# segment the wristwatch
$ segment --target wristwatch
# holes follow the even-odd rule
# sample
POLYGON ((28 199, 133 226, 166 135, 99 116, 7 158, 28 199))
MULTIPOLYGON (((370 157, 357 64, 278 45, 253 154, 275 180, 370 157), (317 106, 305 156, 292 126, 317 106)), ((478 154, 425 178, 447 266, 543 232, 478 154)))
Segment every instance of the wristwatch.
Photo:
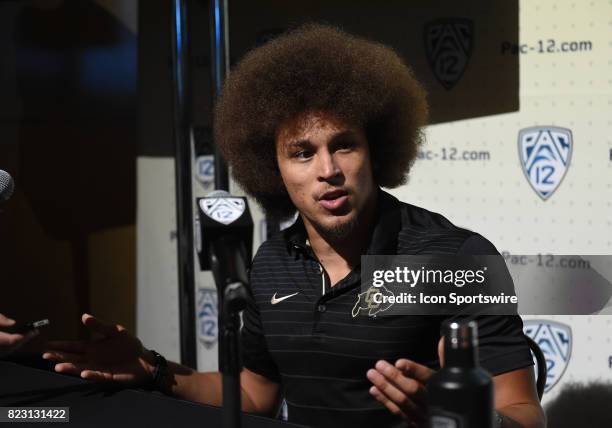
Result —
POLYGON ((155 367, 153 375, 152 385, 154 389, 163 392, 165 392, 164 384, 168 374, 168 364, 166 359, 160 354, 154 350, 150 350, 154 357, 155 367))

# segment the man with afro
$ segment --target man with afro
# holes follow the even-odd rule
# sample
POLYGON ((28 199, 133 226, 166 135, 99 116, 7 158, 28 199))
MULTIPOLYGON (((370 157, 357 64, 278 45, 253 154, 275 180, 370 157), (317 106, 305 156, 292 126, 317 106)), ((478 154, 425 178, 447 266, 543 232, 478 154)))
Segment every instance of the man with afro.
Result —
MULTIPOLYGON (((402 185, 415 159, 428 114, 425 91, 399 56, 387 47, 324 25, 306 25, 280 36, 246 55, 230 74, 215 110, 214 134, 236 180, 274 219, 289 218, 298 213, 295 224, 263 243, 253 260, 250 276, 252 300, 243 315, 242 340, 244 367, 241 377, 242 410, 273 416, 284 398, 289 421, 317 427, 354 426, 365 427, 426 426, 427 380, 444 360, 440 326, 446 320, 441 316, 357 317, 353 309, 360 289, 360 258, 362 254, 465 254, 499 254, 493 245, 479 234, 456 227, 441 215, 402 202, 380 189, 402 185)), ((147 349, 121 327, 104 324, 90 315, 83 315, 83 323, 93 331, 105 334, 106 341, 76 346, 63 344, 44 356, 59 363, 55 370, 79 374, 83 377, 137 383, 149 382, 157 368, 156 387, 168 394, 198 402, 221 406, 221 378, 219 373, 200 373, 171 362, 159 377, 161 356, 147 349), (123 350, 101 364, 93 347, 102 344, 123 350)), ((530 352, 522 332, 522 320, 517 316, 478 316, 480 364, 494 376, 496 411, 503 427, 544 427, 544 417, 535 389, 530 352)))

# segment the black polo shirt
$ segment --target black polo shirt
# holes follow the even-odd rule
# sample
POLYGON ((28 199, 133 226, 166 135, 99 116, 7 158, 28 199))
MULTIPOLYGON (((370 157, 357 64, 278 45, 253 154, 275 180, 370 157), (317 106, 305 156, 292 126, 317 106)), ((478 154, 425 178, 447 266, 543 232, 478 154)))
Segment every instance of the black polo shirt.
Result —
MULTIPOLYGON (((447 318, 439 316, 388 316, 382 317, 352 316, 351 312, 360 291, 360 271, 357 267, 332 288, 326 273, 307 244, 304 223, 299 218, 294 225, 262 244, 253 260, 250 276, 253 300, 244 312, 242 336, 244 366, 280 384, 287 404, 289 421, 317 427, 384 427, 398 425, 402 422, 367 392, 372 385, 366 377, 366 373, 380 358, 393 363, 400 358, 407 358, 435 369, 439 368, 437 352, 441 323, 447 318)), ((399 201, 381 190, 378 197, 377 217, 367 254, 463 254, 481 255, 499 254, 494 246, 482 236, 455 226, 441 215, 399 201)), ((476 318, 479 326, 480 364, 494 375, 532 365, 532 358, 522 332, 522 320, 517 316, 481 316, 476 318)))

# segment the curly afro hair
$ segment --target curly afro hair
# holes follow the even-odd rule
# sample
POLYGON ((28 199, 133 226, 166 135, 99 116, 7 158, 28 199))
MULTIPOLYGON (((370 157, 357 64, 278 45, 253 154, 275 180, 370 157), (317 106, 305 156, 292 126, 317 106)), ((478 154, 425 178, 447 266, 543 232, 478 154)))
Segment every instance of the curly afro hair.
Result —
POLYGON ((259 202, 267 214, 282 218, 292 215, 295 210, 283 183, 276 161, 276 135, 279 125, 305 112, 325 111, 348 123, 362 126, 368 140, 376 183, 380 186, 393 188, 405 183, 407 173, 416 157, 418 147, 422 142, 421 128, 426 124, 428 113, 425 91, 415 79, 411 70, 393 50, 383 45, 348 34, 334 27, 308 24, 282 35, 247 54, 231 71, 215 108, 214 137, 231 168, 234 179, 259 202))

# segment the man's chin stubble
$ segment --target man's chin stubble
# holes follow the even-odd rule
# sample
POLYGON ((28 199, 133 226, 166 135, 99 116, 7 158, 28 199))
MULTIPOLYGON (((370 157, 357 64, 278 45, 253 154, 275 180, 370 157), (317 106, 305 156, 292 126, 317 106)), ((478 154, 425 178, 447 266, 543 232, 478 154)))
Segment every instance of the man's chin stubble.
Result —
POLYGON ((356 216, 348 220, 339 224, 335 224, 331 226, 320 225, 315 224, 315 227, 321 236, 327 241, 331 243, 340 243, 350 236, 351 232, 356 229, 359 222, 356 216))

